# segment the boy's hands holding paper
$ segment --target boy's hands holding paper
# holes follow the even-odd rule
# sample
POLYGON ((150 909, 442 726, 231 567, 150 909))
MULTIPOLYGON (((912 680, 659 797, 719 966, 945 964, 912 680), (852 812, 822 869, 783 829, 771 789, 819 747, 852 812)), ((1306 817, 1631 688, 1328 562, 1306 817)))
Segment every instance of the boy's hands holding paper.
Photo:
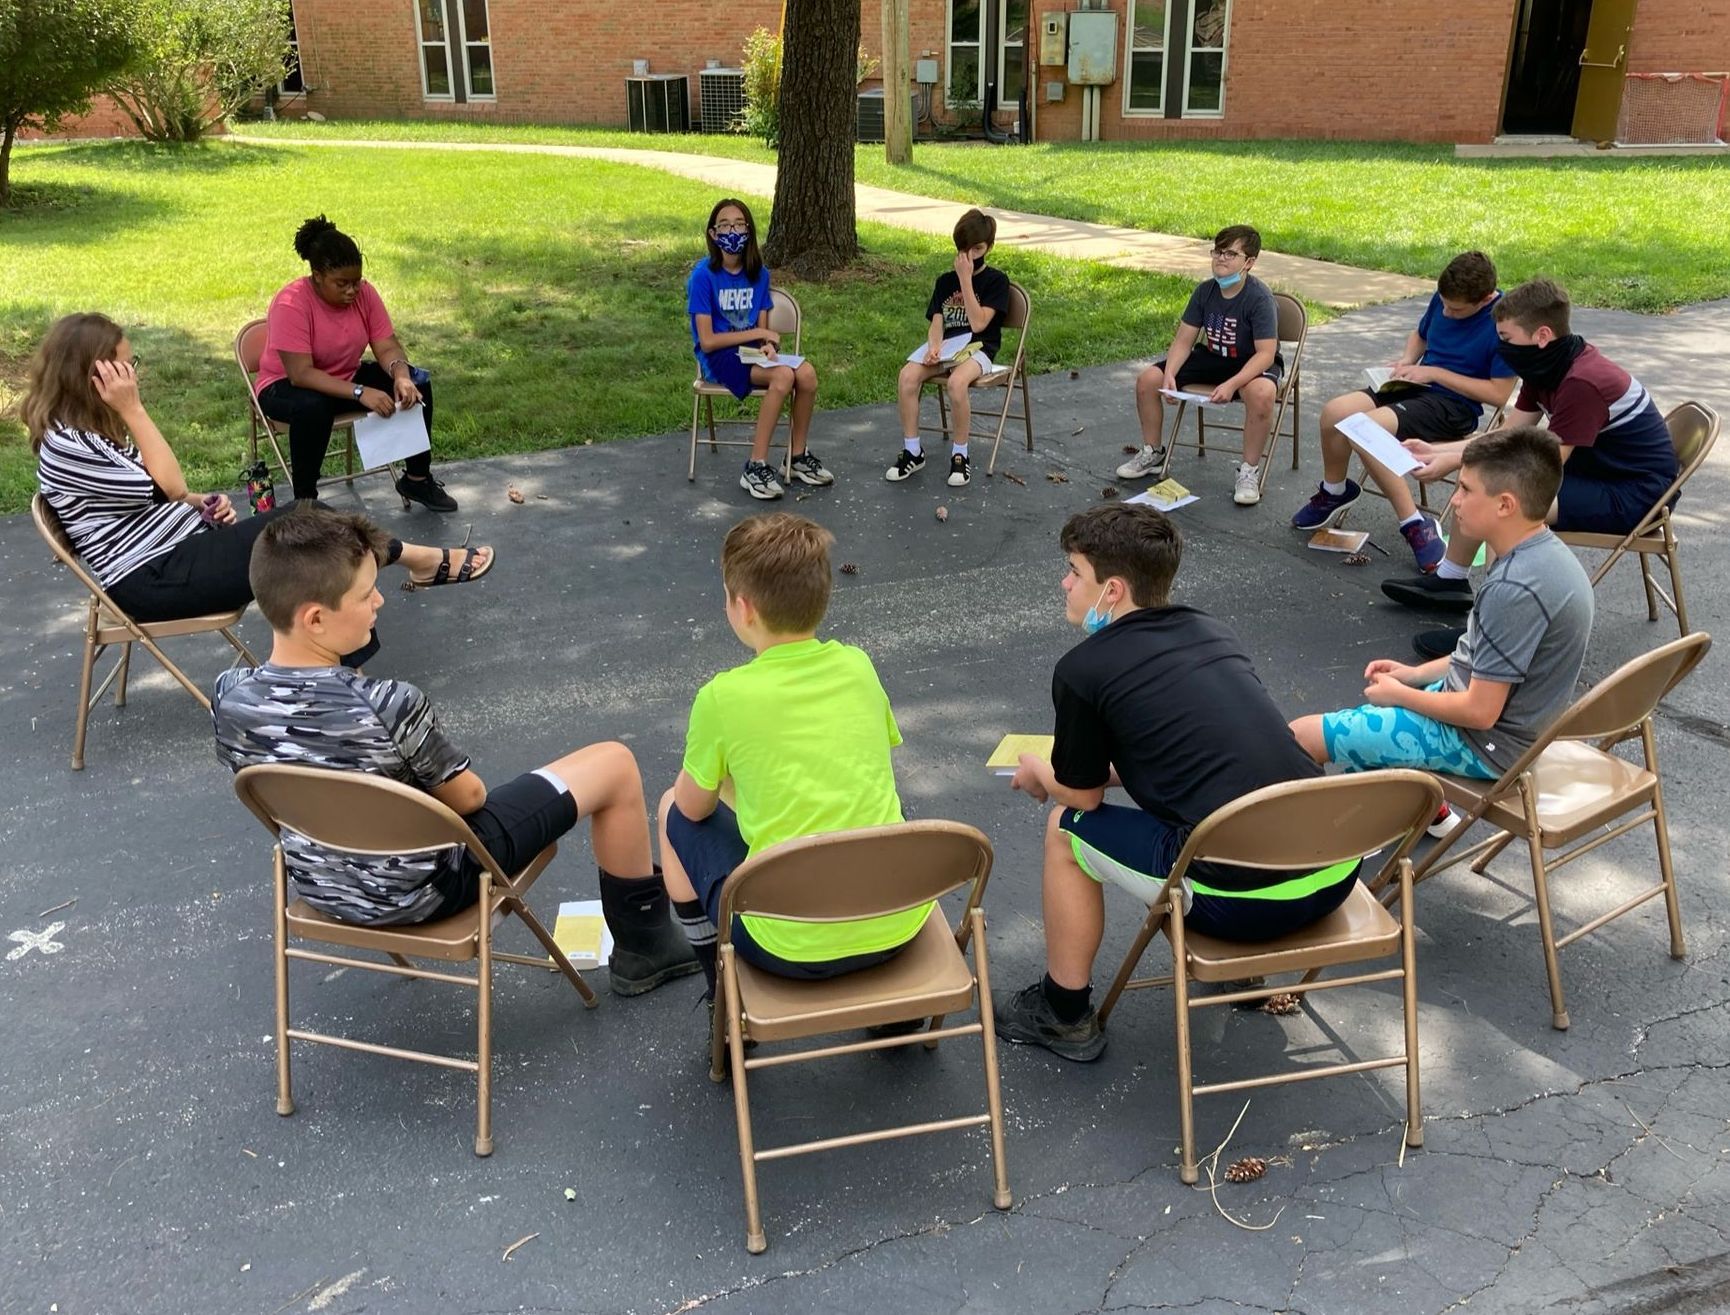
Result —
POLYGON ((1410 473, 1421 482, 1432 482, 1455 472, 1461 466, 1461 452, 1456 448, 1439 446, 1422 439, 1406 439, 1401 441, 1403 446, 1412 457, 1423 464, 1410 473))
POLYGON ((1049 761, 1037 754, 1029 752, 1020 755, 1020 765, 1011 779, 1011 788, 1027 794, 1040 803, 1048 801, 1055 782, 1053 770, 1049 761))

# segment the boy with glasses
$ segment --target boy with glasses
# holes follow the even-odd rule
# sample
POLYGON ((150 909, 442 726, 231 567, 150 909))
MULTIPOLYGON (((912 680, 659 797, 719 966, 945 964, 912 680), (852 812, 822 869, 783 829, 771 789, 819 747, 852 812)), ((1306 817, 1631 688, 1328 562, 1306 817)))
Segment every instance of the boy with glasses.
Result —
POLYGON ((1161 388, 1207 393, 1215 405, 1238 401, 1245 407, 1243 460, 1237 465, 1233 501, 1239 506, 1255 506, 1261 499, 1260 466, 1268 441, 1283 365, 1279 349, 1276 306, 1266 285, 1250 273, 1262 247, 1258 230, 1246 224, 1224 227, 1214 238, 1212 277, 1198 285, 1186 307, 1167 354, 1142 371, 1136 382, 1136 403, 1143 445, 1141 451, 1116 468, 1119 479, 1145 478, 1164 469, 1167 460, 1162 441, 1164 404, 1161 388))

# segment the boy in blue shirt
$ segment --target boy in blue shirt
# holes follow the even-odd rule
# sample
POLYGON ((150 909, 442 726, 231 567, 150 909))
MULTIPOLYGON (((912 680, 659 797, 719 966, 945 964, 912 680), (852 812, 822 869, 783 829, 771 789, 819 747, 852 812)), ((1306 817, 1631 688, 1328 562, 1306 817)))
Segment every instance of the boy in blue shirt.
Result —
MULTIPOLYGON (((1353 449, 1336 425, 1347 416, 1366 413, 1380 427, 1401 439, 1452 440, 1467 437, 1478 427, 1483 406, 1505 406, 1517 381, 1514 370, 1500 357, 1494 307, 1500 298, 1495 267, 1484 253, 1471 250, 1452 259, 1438 278, 1437 289, 1383 388, 1361 390, 1330 399, 1320 416, 1323 478, 1314 496, 1291 517, 1294 528, 1311 531, 1336 524, 1361 495, 1361 486, 1346 477, 1353 449)), ((1435 524, 1419 511, 1406 481, 1371 460, 1366 469, 1388 499, 1420 570, 1432 573, 1444 557, 1445 545, 1435 524)))
POLYGON ((723 386, 737 398, 749 397, 755 388, 764 390, 749 457, 738 482, 754 499, 781 499, 784 491, 767 459, 778 418, 791 395, 790 432, 790 477, 806 485, 827 486, 835 479, 806 445, 817 389, 817 375, 808 360, 793 368, 776 362, 780 335, 765 324, 771 302, 769 269, 763 263, 750 210, 743 202, 728 197, 713 206, 706 232, 708 256, 694 267, 687 281, 687 309, 698 368, 703 380, 723 386), (756 347, 767 360, 760 365, 741 360, 740 347, 756 347))

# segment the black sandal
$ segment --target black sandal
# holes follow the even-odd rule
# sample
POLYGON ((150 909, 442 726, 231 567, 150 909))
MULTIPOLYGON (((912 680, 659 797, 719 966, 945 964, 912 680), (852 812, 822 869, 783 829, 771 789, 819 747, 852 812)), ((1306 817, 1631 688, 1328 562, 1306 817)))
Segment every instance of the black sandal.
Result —
POLYGON ((471 524, 463 542, 454 550, 466 553, 462 563, 453 575, 451 568, 451 548, 441 548, 439 563, 431 580, 416 581, 411 574, 403 581, 402 590, 406 592, 452 584, 465 584, 483 577, 491 570, 497 559, 496 549, 489 548, 488 561, 478 569, 475 568, 475 557, 480 547, 470 547, 469 541, 472 536, 471 524))

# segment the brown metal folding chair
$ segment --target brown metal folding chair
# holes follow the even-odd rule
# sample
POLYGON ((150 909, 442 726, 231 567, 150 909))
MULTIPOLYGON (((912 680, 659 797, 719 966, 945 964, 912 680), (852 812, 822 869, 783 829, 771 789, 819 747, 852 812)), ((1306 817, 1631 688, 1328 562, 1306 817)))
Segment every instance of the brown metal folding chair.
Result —
MULTIPOLYGON (((1437 775, 1450 806, 1462 814, 1461 823, 1417 864, 1414 883, 1466 861, 1480 875, 1511 841, 1523 838, 1527 844, 1555 1029, 1569 1028, 1557 951, 1660 894, 1667 905, 1671 958, 1681 960, 1686 954, 1652 725, 1653 712, 1661 699, 1696 667, 1711 646, 1711 636, 1697 631, 1624 664, 1568 707, 1528 751, 1494 782, 1437 775), (1563 866, 1648 821, 1653 824, 1661 881, 1558 939, 1555 935, 1549 895, 1549 875, 1563 866), (1496 834, 1443 862, 1458 840, 1480 819, 1498 828, 1496 834), (1636 765, 1607 751, 1612 745, 1637 736, 1641 740, 1643 763, 1636 765)), ((1383 900, 1391 905, 1399 896, 1384 889, 1383 900)))
POLYGON ((1720 419, 1714 409, 1690 400, 1672 409, 1665 418, 1678 459, 1679 474, 1636 526, 1625 535, 1605 534, 1557 530, 1558 537, 1572 547, 1608 550, 1608 556, 1589 577, 1595 588, 1624 554, 1633 552, 1639 564, 1651 621, 1658 620, 1660 599, 1677 619, 1680 635, 1688 634, 1688 621, 1680 568, 1679 543, 1675 532, 1670 505, 1710 453, 1720 433, 1720 419), (1672 594, 1654 580, 1649 559, 1653 555, 1662 556, 1669 571, 1672 594))
POLYGON ((731 874, 722 890, 718 955, 720 1000, 714 1012, 711 1077, 719 1083, 731 1068, 750 1253, 766 1250, 755 1174, 758 1162, 938 1131, 989 1126, 994 1175, 994 1206, 1005 1211, 1012 1203, 1004 1161, 1000 1087, 981 901, 994 854, 987 838, 973 827, 948 821, 919 821, 792 840, 755 855, 731 874), (977 1034, 983 1047, 987 1112, 760 1149, 755 1146, 747 1087, 748 1075, 760 1069, 847 1054, 894 1048, 977 1034), (826 981, 793 980, 764 972, 739 959, 730 939, 734 915, 747 914, 816 923, 848 921, 923 907, 966 885, 968 899, 953 930, 935 904, 916 938, 885 964, 826 981), (785 1041, 916 1020, 930 1020, 924 1031, 746 1058, 748 1043, 785 1041), (979 1021, 945 1027, 944 1016, 976 1007, 979 1021), (972 972, 962 954, 972 943, 972 972))
MULTIPOLYGON (((1282 439, 1289 439, 1292 453, 1291 469, 1299 469, 1300 451, 1302 353, 1307 339, 1307 313, 1301 301, 1287 293, 1273 292, 1277 315, 1277 333, 1287 368, 1276 392, 1276 407, 1267 443, 1258 471, 1258 483, 1263 489, 1274 454, 1282 439), (1284 424, 1289 409, 1291 424, 1284 424)), ((1190 444, 1181 438, 1183 417, 1190 403, 1180 400, 1172 426, 1171 436, 1165 447, 1166 460, 1158 478, 1162 480, 1169 474, 1174 449, 1179 446, 1194 448, 1202 458, 1208 453, 1207 434, 1210 429, 1242 433, 1242 427, 1207 422, 1207 407, 1195 407, 1196 441, 1190 444)), ((1241 443, 1234 451, 1242 456, 1241 443)))
POLYGON ((1103 1027, 1123 991, 1166 985, 1174 987, 1181 1136, 1180 1179, 1193 1185, 1199 1178, 1193 1123, 1193 1097, 1399 1066, 1406 1067, 1407 1146, 1422 1145, 1418 1031, 1410 851, 1438 810, 1443 794, 1433 779, 1421 772, 1398 770, 1346 774, 1269 786, 1218 809, 1193 830, 1097 1012, 1103 1027), (1402 1054, 1194 1086, 1189 1015, 1196 1009, 1379 982, 1401 981, 1404 1029, 1402 1054), (1376 881, 1393 881, 1407 901, 1397 922, 1360 881, 1341 907, 1302 931, 1260 944, 1236 944, 1186 930, 1181 883, 1191 864, 1202 860, 1265 869, 1318 870, 1396 843, 1376 881), (1292 972, 1305 974, 1298 983, 1191 997, 1191 982, 1231 982, 1292 972), (1163 930, 1172 947, 1173 972, 1163 977, 1131 977, 1153 936, 1163 930), (1320 980, 1324 968, 1399 955, 1399 968, 1320 980))
POLYGON ((90 711, 111 685, 115 685, 115 706, 125 707, 132 643, 138 643, 208 712, 210 699, 162 650, 156 641, 177 636, 218 632, 249 666, 258 661, 233 631, 246 609, 172 621, 143 623, 135 621, 113 601, 83 564, 53 509, 39 492, 32 497, 31 510, 35 528, 57 558, 90 593, 85 621, 79 698, 70 768, 82 770, 90 711), (94 667, 106 649, 117 642, 122 646, 119 658, 99 686, 92 692, 94 667))
MULTIPOLYGON (((235 336, 233 347, 234 358, 245 383, 249 404, 249 463, 258 461, 260 437, 268 441, 283 479, 292 484, 292 471, 277 438, 288 432, 288 425, 273 420, 264 412, 257 396, 255 385, 266 340, 266 320, 254 319, 242 326, 235 336)), ((338 431, 346 432, 341 450, 344 461, 344 475, 319 479, 320 486, 340 482, 352 485, 356 477, 387 472, 395 479, 398 473, 395 463, 356 471, 358 449, 354 434, 354 423, 370 413, 362 408, 337 415, 333 425, 333 438, 338 431)), ((403 505, 407 511, 413 505, 405 499, 403 505)))
MULTIPOLYGON (((1006 425, 1010 419, 1020 419, 1024 423, 1026 451, 1033 451, 1032 405, 1026 367, 1026 351, 1031 315, 1030 297, 1022 286, 1011 281, 1010 286, 1010 305, 1001 327, 1016 331, 1016 349, 1010 365, 978 378, 970 384, 969 391, 1003 388, 1003 406, 997 414, 974 412, 970 414, 969 436, 992 437, 992 452, 987 469, 993 471, 1006 425), (1018 386, 1021 393, 1021 410, 1015 411, 1012 407, 1018 386)), ((930 379, 921 387, 934 386, 937 398, 940 424, 938 428, 920 427, 919 432, 940 435, 946 439, 951 438, 945 372, 930 379)))
MULTIPOLYGON (((733 399, 733 394, 725 387, 705 380, 700 372, 692 382, 693 406, 690 434, 689 480, 694 480, 700 421, 706 425, 711 452, 718 452, 720 446, 752 447, 750 439, 719 439, 717 426, 738 425, 755 426, 756 418, 752 416, 717 419, 714 413, 715 399, 733 399)), ((801 354, 802 328, 802 310, 793 295, 778 287, 771 290, 771 304, 765 319, 765 327, 782 335, 783 340, 791 334, 793 354, 801 354)), ((777 419, 777 429, 785 422, 789 428, 787 447, 783 462, 782 477, 790 480, 791 446, 790 417, 782 416, 777 419)), ((767 389, 752 389, 748 397, 760 399, 767 395, 767 389)))
POLYGON ((558 851, 550 844, 519 873, 506 875, 459 815, 425 792, 380 776, 284 764, 245 767, 235 776, 235 793, 274 837, 274 959, 276 995, 277 1113, 291 1116, 290 1041, 312 1042, 475 1073, 477 1081, 476 1156, 491 1155, 492 964, 497 961, 562 972, 591 1010, 598 1002, 593 992, 522 899, 558 851), (479 902, 470 910, 436 921, 405 926, 372 927, 344 923, 320 914, 298 899, 290 902, 280 834, 284 828, 326 847, 352 852, 390 854, 465 847, 481 867, 479 902), (478 991, 476 1059, 393 1047, 289 1026, 288 963, 291 959, 470 987, 478 991), (494 926, 505 913, 518 917, 547 951, 547 960, 493 950, 494 926), (384 954, 391 962, 380 963, 290 946, 290 937, 384 954), (412 959, 478 964, 474 977, 414 967, 412 959))

